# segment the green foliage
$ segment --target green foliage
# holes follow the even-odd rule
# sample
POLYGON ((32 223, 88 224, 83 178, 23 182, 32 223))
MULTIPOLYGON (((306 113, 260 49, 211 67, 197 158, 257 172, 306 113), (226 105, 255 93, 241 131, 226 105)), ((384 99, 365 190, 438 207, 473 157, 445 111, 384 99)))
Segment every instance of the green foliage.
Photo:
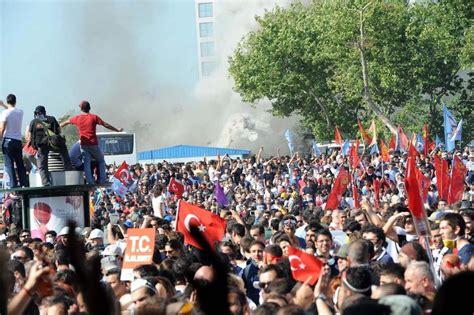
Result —
POLYGON ((442 102, 457 102, 455 113, 463 116, 466 124, 474 125, 472 110, 463 110, 463 106, 472 106, 472 92, 468 88, 466 79, 457 75, 464 66, 472 65, 472 31, 469 2, 461 0, 430 2, 417 5, 407 5, 405 1, 330 0, 315 0, 308 5, 296 3, 286 8, 276 7, 256 19, 260 28, 248 34, 239 44, 229 62, 229 71, 235 82, 235 88, 245 102, 254 103, 266 98, 272 103, 273 114, 281 116, 301 114, 303 125, 311 129, 318 140, 329 140, 334 138, 334 126, 338 126, 345 137, 355 137, 357 130, 356 117, 360 118, 367 125, 375 115, 365 104, 363 97, 364 88, 360 55, 360 46, 365 51, 369 76, 369 85, 374 102, 391 121, 418 132, 427 121, 435 130, 439 123, 442 102), (363 7, 364 36, 361 38, 361 11, 363 7))

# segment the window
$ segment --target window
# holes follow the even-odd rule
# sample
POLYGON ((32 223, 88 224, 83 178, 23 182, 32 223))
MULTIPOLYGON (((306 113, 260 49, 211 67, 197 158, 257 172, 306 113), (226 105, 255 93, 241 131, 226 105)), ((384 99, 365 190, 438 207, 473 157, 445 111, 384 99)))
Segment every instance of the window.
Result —
POLYGON ((201 48, 201 57, 209 57, 214 55, 214 42, 204 42, 200 44, 201 48))
POLYGON ((213 35, 213 23, 211 22, 208 22, 204 23, 200 23, 199 25, 200 37, 212 37, 213 35))
POLYGON ((129 154, 133 153, 134 147, 134 142, 133 135, 132 134, 128 135, 98 135, 99 146, 104 155, 114 155, 129 154))
POLYGON ((213 70, 214 68, 214 62, 203 62, 201 63, 202 71, 202 75, 205 76, 209 76, 213 70))
POLYGON ((198 5, 199 17, 201 18, 208 17, 212 17, 213 15, 213 8, 212 3, 201 3, 198 5))

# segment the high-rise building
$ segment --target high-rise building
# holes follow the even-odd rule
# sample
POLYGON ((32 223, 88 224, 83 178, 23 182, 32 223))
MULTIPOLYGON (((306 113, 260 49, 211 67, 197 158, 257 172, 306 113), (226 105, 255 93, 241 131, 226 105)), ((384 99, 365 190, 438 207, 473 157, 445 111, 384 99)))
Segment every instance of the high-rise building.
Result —
POLYGON ((215 65, 215 44, 214 25, 215 21, 214 16, 214 0, 195 0, 196 16, 197 41, 198 45, 198 51, 199 73, 201 77, 210 75, 215 65))

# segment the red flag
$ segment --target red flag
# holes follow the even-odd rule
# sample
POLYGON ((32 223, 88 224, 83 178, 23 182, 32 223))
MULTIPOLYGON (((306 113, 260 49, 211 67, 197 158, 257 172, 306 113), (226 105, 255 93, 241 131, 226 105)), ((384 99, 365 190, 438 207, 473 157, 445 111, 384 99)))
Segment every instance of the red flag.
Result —
POLYGON ((398 137, 401 151, 402 150, 407 150, 408 148, 409 143, 408 139, 406 135, 403 131, 401 127, 398 127, 398 137))
POLYGON ((424 152, 425 157, 428 156, 429 152, 429 143, 428 128, 427 124, 424 124, 423 131, 424 150, 424 152))
POLYGON ((430 183, 430 179, 427 178, 421 171, 417 166, 416 170, 416 174, 420 189, 421 193, 422 193, 423 201, 426 202, 427 200, 430 183))
POLYGON ((168 187, 168 191, 173 193, 179 198, 181 198, 184 192, 184 186, 180 183, 177 181, 176 181, 174 177, 172 177, 169 183, 168 187))
MULTIPOLYGON (((408 155, 408 157, 412 157, 415 158, 418 154, 417 150, 416 150, 415 145, 412 140, 409 144, 408 155)), ((416 135, 414 135, 413 138, 414 139, 416 140, 416 135)))
POLYGON ((442 199, 446 201, 447 201, 448 197, 449 187, 449 173, 448 164, 447 160, 443 159, 442 159, 437 155, 435 155, 434 158, 436 180, 437 184, 438 192, 438 199, 442 199))
POLYGON ((129 167, 126 163, 127 162, 123 161, 116 171, 113 176, 119 180, 124 186, 128 186, 129 182, 133 179, 132 178, 130 174, 129 167))
POLYGON ((359 119, 357 119, 359 130, 363 139, 364 139, 365 144, 367 145, 371 144, 372 140, 372 139, 369 134, 365 131, 359 119))
POLYGON ((320 273, 324 264, 323 262, 314 256, 306 253, 291 246, 288 246, 288 257, 293 278, 298 281, 302 282, 306 282, 308 280, 309 285, 314 285, 319 278, 320 273))
POLYGON ((352 155, 352 168, 355 169, 359 167, 360 162, 361 158, 358 153, 359 143, 359 139, 357 139, 354 148, 353 146, 352 155))
POLYGON ((341 200, 343 195, 345 192, 350 181, 350 175, 345 168, 341 166, 337 177, 333 187, 331 191, 327 200, 326 207, 325 209, 337 209, 341 200))
POLYGON ((380 204, 379 200, 380 196, 380 181, 377 177, 373 182, 374 188, 374 204, 376 209, 378 209, 380 208, 380 204))
POLYGON ((453 159, 452 172, 448 197, 448 204, 453 204, 461 200, 463 195, 464 189, 464 180, 466 176, 467 172, 467 168, 466 167, 459 157, 455 155, 453 159))
POLYGON ((396 148, 396 138, 393 134, 392 136, 389 144, 389 149, 394 150, 395 152, 396 148))
POLYGON ((382 160, 385 162, 389 162, 390 161, 390 157, 389 150, 386 146, 382 138, 380 148, 382 160))
POLYGON ((358 208, 357 209, 361 207, 360 201, 359 199, 359 195, 358 188, 354 181, 352 183, 352 191, 354 202, 354 208, 358 208))
POLYGON ((341 135, 337 126, 335 128, 335 144, 342 145, 342 139, 341 135))
POLYGON ((180 199, 179 204, 176 222, 176 230, 184 234, 184 242, 197 248, 202 249, 202 248, 193 237, 190 232, 191 225, 197 227, 212 248, 214 245, 215 241, 220 241, 224 238, 226 224, 226 220, 208 211, 186 202, 180 199))
POLYGON ((303 193, 303 190, 307 185, 305 180, 301 179, 298 182, 299 189, 299 193, 302 197, 303 193))
POLYGON ((417 171, 416 167, 415 158, 411 156, 408 157, 406 176, 405 181, 406 190, 408 193, 408 205, 409 209, 413 216, 417 219, 422 220, 424 215, 424 208, 420 189, 420 185, 417 178, 417 171))

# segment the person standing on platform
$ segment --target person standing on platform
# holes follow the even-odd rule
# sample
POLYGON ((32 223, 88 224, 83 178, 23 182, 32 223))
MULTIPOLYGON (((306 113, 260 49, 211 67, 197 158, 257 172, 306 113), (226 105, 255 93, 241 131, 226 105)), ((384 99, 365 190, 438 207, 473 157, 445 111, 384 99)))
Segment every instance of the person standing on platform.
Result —
POLYGON ((0 113, 0 134, 3 138, 2 143, 2 151, 4 155, 5 170, 9 178, 9 188, 26 187, 28 186, 26 171, 23 160, 22 151, 22 126, 23 110, 16 108, 16 96, 12 94, 8 94, 6 101, 6 105, 0 100, 0 106, 6 109, 0 113), (16 169, 17 173, 15 173, 15 165, 16 169))
POLYGON ((38 150, 37 155, 37 164, 40 174, 43 186, 51 186, 51 178, 48 165, 48 156, 50 151, 58 152, 61 156, 65 170, 71 170, 72 168, 65 140, 60 134, 61 131, 58 123, 55 117, 47 115, 45 107, 40 105, 35 108, 34 117, 29 126, 30 140, 33 147, 38 150))
POLYGON ((91 185, 95 183, 92 172, 91 162, 93 158, 98 162, 99 170, 99 183, 103 185, 106 181, 106 168, 104 156, 99 147, 96 132, 96 126, 101 125, 108 129, 118 132, 123 131, 123 128, 116 128, 102 120, 99 116, 90 113, 91 107, 89 101, 82 101, 79 105, 81 113, 61 123, 61 128, 70 124, 76 125, 79 131, 82 156, 83 156, 84 170, 87 183, 91 185))

